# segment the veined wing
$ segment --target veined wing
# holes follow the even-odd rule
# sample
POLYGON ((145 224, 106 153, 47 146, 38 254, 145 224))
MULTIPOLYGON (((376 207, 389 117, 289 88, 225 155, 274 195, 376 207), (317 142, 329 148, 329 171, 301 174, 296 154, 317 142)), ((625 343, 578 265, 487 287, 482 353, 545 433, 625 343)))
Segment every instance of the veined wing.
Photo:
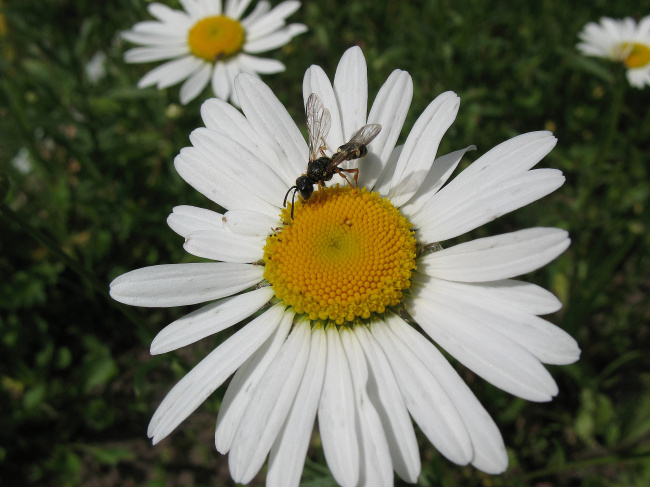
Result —
POLYGON ((363 148, 373 140, 378 135, 382 128, 380 124, 367 124, 357 131, 350 141, 340 147, 336 153, 332 156, 332 162, 327 169, 330 170, 339 165, 345 161, 363 156, 366 152, 363 148))
POLYGON ((313 161, 321 155, 325 155, 324 152, 327 149, 326 138, 329 132, 331 124, 331 116, 329 110, 325 108, 320 98, 315 93, 311 93, 307 100, 306 109, 306 115, 309 143, 309 162, 313 161))

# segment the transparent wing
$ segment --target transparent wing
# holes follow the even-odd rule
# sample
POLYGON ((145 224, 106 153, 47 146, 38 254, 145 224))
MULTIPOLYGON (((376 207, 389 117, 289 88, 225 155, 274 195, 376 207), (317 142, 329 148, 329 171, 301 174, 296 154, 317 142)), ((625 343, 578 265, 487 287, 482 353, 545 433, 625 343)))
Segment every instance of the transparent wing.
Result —
POLYGON ((340 147, 336 153, 332 156, 332 162, 327 169, 329 171, 346 161, 360 157, 365 153, 365 149, 361 155, 356 151, 359 151, 368 144, 378 135, 382 128, 380 124, 368 124, 357 131, 350 141, 340 147))
POLYGON ((309 160, 310 162, 318 158, 320 154, 324 155, 324 151, 328 148, 325 140, 329 132, 331 124, 331 116, 329 110, 325 108, 321 100, 316 93, 312 93, 308 98, 306 106, 306 115, 309 143, 309 160))
POLYGON ((358 130, 354 136, 350 140, 345 146, 351 146, 358 147, 367 145, 378 135, 381 130, 382 126, 379 124, 368 124, 358 130))

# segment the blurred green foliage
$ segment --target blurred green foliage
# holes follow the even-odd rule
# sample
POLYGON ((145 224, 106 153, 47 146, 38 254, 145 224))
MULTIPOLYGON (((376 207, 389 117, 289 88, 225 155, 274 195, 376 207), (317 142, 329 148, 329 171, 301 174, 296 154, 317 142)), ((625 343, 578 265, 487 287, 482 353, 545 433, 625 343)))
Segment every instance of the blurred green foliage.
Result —
MULTIPOLYGON (((115 0, 109 3, 78 0, 4 0, 1 6, 6 24, 0 35, 0 485, 102 486, 107 485, 231 485, 226 459, 213 450, 213 428, 222 391, 214 395, 171 438, 152 448, 145 436, 148 420, 168 388, 223 338, 223 334, 164 357, 149 357, 148 344, 159 329, 188 310, 130 309, 112 301, 107 294, 108 283, 123 272, 148 265, 192 261, 164 220, 176 204, 212 205, 182 181, 173 168, 173 159, 199 125, 200 98, 184 108, 178 104, 178 88, 138 90, 136 81, 153 65, 126 65, 121 58, 126 47, 118 33, 149 17, 143 0, 115 0), (106 71, 98 79, 86 70, 90 61, 103 63, 106 71)), ((547 128, 555 132, 560 143, 541 165, 563 169, 568 182, 554 194, 472 233, 472 238, 533 226, 559 226, 569 230, 574 244, 561 258, 528 278, 554 291, 566 305, 552 319, 579 340, 584 354, 577 364, 552 369, 562 391, 550 405, 517 400, 458 368, 500 426, 510 455, 510 469, 502 476, 488 476, 474 469, 450 464, 422 437, 423 471, 418 485, 519 486, 650 486, 649 232, 650 91, 628 87, 621 66, 576 54, 577 31, 602 16, 641 18, 650 13, 650 1, 593 2, 464 0, 404 2, 396 0, 306 1, 291 21, 304 22, 311 30, 274 54, 288 66, 285 73, 264 78, 298 122, 302 122, 302 76, 311 63, 321 65, 331 77, 344 50, 355 43, 363 48, 368 64, 371 99, 393 68, 410 71, 416 92, 403 136, 431 100, 445 90, 455 90, 463 100, 458 118, 441 144, 440 154, 476 143, 478 150, 467 157, 472 161, 498 143, 519 133, 547 128)), ((333 485, 315 435, 303 479, 309 487, 333 485)))

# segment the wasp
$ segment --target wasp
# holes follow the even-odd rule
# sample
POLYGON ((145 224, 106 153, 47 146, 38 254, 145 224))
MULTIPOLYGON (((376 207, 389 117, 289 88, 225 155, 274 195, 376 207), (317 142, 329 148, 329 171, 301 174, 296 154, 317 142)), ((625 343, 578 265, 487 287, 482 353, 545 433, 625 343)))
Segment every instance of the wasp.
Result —
POLYGON ((355 186, 357 183, 359 170, 357 168, 351 169, 340 168, 339 165, 346 161, 363 157, 368 153, 367 145, 378 135, 382 128, 380 124, 368 124, 359 129, 348 142, 340 146, 337 151, 330 157, 326 155, 327 145, 325 140, 329 132, 331 121, 330 111, 325 107, 317 94, 313 93, 308 98, 306 106, 306 115, 309 144, 309 160, 306 172, 297 178, 294 186, 290 187, 285 196, 283 206, 286 206, 289 193, 293 190, 291 218, 293 219, 293 215, 296 191, 300 193, 304 200, 309 199, 314 190, 313 185, 317 183, 319 189, 324 186, 326 181, 330 181, 335 174, 340 174, 352 188, 352 185, 344 173, 350 173, 354 175, 355 186))

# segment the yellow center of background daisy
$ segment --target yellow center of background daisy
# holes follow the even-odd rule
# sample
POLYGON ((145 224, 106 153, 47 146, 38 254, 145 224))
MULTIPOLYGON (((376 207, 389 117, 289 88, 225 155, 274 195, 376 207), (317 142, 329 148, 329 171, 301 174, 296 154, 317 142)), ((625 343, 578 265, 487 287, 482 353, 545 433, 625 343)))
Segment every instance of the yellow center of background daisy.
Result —
POLYGON ((264 276, 273 286, 276 297, 300 313, 308 314, 311 320, 330 320, 339 324, 359 318, 369 318, 372 313, 383 313, 386 307, 398 304, 402 297, 402 290, 409 288, 411 273, 415 268, 416 242, 410 229, 411 225, 388 200, 368 191, 335 186, 315 192, 309 200, 297 203, 293 221, 291 217, 291 205, 282 211, 281 217, 285 225, 281 231, 268 237, 264 251, 265 270, 264 276))
POLYGON ((650 63, 650 47, 646 45, 637 43, 629 44, 631 43, 624 43, 622 47, 624 51, 628 53, 624 60, 626 67, 630 69, 644 67, 650 63))
POLYGON ((196 23, 189 32, 188 39, 189 48, 194 55, 209 61, 214 61, 228 57, 240 51, 244 43, 245 35, 244 29, 239 22, 228 17, 221 15, 205 18, 196 23))

